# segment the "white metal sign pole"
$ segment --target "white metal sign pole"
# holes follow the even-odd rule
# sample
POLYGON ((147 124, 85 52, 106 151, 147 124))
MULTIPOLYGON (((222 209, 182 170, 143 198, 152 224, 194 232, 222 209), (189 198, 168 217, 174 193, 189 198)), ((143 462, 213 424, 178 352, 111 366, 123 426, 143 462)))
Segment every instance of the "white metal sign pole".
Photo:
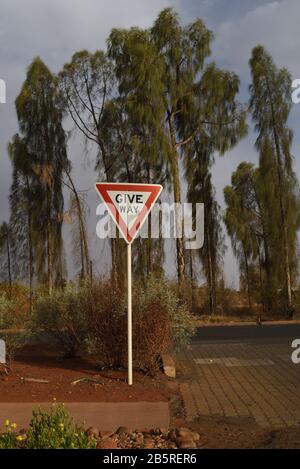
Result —
POLYGON ((132 377, 132 294, 131 261, 131 244, 127 244, 127 279, 128 301, 128 356, 128 384, 131 385, 133 380, 132 377))
POLYGON ((131 244, 147 217, 153 205, 159 196, 162 190, 162 186, 157 184, 121 183, 96 183, 96 188, 102 199, 124 238, 127 243, 127 281, 128 303, 127 311, 128 315, 128 373, 128 384, 132 386, 133 378, 132 347, 132 258, 131 244))

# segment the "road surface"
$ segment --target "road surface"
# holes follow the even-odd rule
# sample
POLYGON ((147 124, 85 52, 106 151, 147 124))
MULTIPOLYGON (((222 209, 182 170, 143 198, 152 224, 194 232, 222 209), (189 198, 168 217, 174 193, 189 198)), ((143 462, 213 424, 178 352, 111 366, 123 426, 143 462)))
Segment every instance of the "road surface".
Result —
POLYGON ((283 323, 285 324, 265 325, 248 325, 212 326, 207 326, 199 327, 193 341, 230 341, 234 340, 238 341, 247 340, 268 340, 276 342, 280 341, 287 342, 289 345, 293 338, 300 338, 300 323, 293 323, 289 324, 283 323))
POLYGON ((250 419, 263 427, 280 427, 296 425, 300 425, 300 364, 296 365, 292 362, 291 357, 293 350, 291 346, 293 339, 300 338, 300 324, 278 324, 270 325, 207 326, 199 328, 188 350, 182 352, 178 358, 178 372, 185 408, 186 418, 191 421, 200 416, 237 419, 250 419))

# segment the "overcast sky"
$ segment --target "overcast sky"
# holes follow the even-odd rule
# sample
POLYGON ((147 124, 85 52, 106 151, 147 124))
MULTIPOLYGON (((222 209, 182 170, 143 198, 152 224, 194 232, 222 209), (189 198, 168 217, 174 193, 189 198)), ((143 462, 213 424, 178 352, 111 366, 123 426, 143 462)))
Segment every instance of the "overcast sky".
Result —
MULTIPOLYGON (((7 143, 18 130, 14 107, 14 101, 25 78, 26 69, 34 57, 39 55, 54 72, 58 72, 75 51, 86 48, 92 51, 105 47, 105 41, 112 27, 150 26, 162 8, 172 6, 178 11, 185 22, 201 17, 215 34, 212 57, 218 65, 233 70, 240 76, 241 84, 240 99, 245 102, 248 98, 247 90, 250 80, 248 62, 252 48, 259 43, 263 44, 272 55, 277 65, 286 67, 291 71, 293 78, 300 78, 300 36, 299 32, 300 6, 299 0, 126 0, 0 0, 0 78, 6 80, 7 90, 7 103, 0 106, 0 221, 9 218, 8 194, 11 181, 11 169, 6 150, 7 143)), ((231 173, 241 161, 251 161, 257 163, 258 157, 253 147, 255 138, 251 131, 248 136, 233 150, 221 158, 217 154, 213 172, 213 178, 219 202, 224 209, 223 187, 230 182, 231 173)), ((74 164, 77 187, 85 189, 93 186, 96 176, 83 156, 84 150, 81 142, 77 139, 71 139, 69 156, 74 164)), ((296 123, 300 116, 300 105, 294 105, 289 122, 295 133, 293 149, 297 173, 300 177, 300 165, 298 155, 300 148, 300 134, 297 130, 296 123)), ((225 270, 227 283, 237 285, 237 268, 230 246, 230 242, 227 238, 228 249, 225 258, 225 270)), ((95 232, 96 217, 94 216, 97 203, 97 194, 90 190, 88 200, 91 212, 89 225, 91 234, 95 232)), ((96 266, 103 266, 103 243, 93 235, 93 256, 96 266)), ((175 271, 173 262, 167 267, 172 275, 175 271)))

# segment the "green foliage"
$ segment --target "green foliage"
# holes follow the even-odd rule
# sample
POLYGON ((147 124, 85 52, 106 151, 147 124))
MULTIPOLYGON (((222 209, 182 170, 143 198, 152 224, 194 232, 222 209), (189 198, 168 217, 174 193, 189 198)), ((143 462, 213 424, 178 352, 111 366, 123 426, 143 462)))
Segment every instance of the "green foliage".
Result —
MULTIPOLYGON (((124 332, 127 326, 126 303, 126 295, 121 291, 112 289, 110 284, 103 282, 96 282, 92 285, 71 283, 63 290, 54 291, 52 297, 46 296, 39 298, 34 306, 33 319, 33 330, 48 337, 49 341, 59 346, 66 356, 73 356, 77 354, 88 352, 104 366, 126 366, 127 336, 124 332), (111 294, 106 294, 109 289, 111 294)), ((145 284, 136 286, 133 293, 133 306, 134 314, 133 327, 134 357, 137 368, 153 371, 157 367, 160 354, 172 348, 177 348, 187 343, 194 330, 193 318, 189 313, 185 304, 179 301, 177 295, 169 285, 160 278, 150 277, 145 284)))
POLYGON ((33 411, 28 431, 24 434, 19 434, 12 429, 16 428, 16 424, 11 424, 6 420, 6 429, 4 433, 0 434, 0 449, 14 449, 18 448, 29 449, 95 449, 97 441, 92 437, 88 437, 83 427, 75 424, 71 416, 63 405, 53 405, 52 409, 43 410, 39 408, 33 411))
POLYGON ((76 425, 63 405, 55 405, 49 410, 34 410, 33 414, 27 434, 26 447, 30 449, 91 449, 96 447, 96 440, 88 437, 82 427, 76 425))
MULTIPOLYGON (((187 168, 190 164, 195 152, 195 141, 205 140, 205 149, 210 157, 215 150, 222 153, 231 148, 246 134, 245 112, 236 100, 240 82, 236 75, 228 71, 218 69, 214 64, 206 65, 206 59, 210 54, 213 35, 199 18, 189 25, 182 25, 178 16, 171 8, 165 8, 158 16, 150 30, 142 30, 138 27, 127 30, 113 29, 108 40, 108 54, 114 62, 120 96, 125 102, 125 108, 129 114, 132 113, 136 129, 145 128, 145 132, 135 132, 140 142, 140 148, 148 147, 153 154, 162 155, 163 160, 168 163, 169 178, 172 182, 175 203, 181 202, 181 181, 179 167, 179 160, 181 156, 187 168)), ((185 271, 184 265, 183 240, 177 239, 177 259, 179 280, 183 281, 185 271)), ((148 158, 147 162, 153 165, 153 160, 148 158)))
MULTIPOLYGON (((222 271, 222 263, 225 250, 224 236, 221 223, 221 209, 216 199, 214 187, 212 183, 211 167, 213 162, 213 147, 208 138, 203 135, 201 138, 195 139, 189 160, 185 166, 186 175, 188 182, 188 201, 193 204, 201 202, 204 203, 204 242, 203 247, 196 253, 200 258, 209 289, 209 308, 210 314, 216 314, 217 300, 216 288, 218 280, 222 271)), ((191 262, 194 262, 192 257, 191 262)))
MULTIPOLYGON (((171 347, 177 349, 188 344, 190 337, 195 333, 195 327, 194 318, 188 310, 187 305, 181 301, 174 290, 169 284, 162 279, 153 276, 148 278, 144 286, 137 286, 134 292, 134 306, 136 309, 136 317, 150 315, 152 310, 158 307, 161 315, 166 315, 170 322, 170 329, 171 347)), ((155 327, 160 327, 159 324, 155 327)))
POLYGON ((0 434, 0 449, 13 449, 17 447, 18 447, 18 440, 16 439, 16 435, 14 431, 15 424, 10 424, 9 419, 4 422, 5 427, 6 427, 4 432, 0 434))
POLYGON ((56 280, 61 285, 64 271, 63 256, 62 226, 64 201, 62 191, 62 180, 65 169, 69 167, 66 149, 66 136, 62 124, 64 115, 63 100, 58 88, 57 79, 38 56, 33 61, 28 69, 26 79, 15 102, 20 131, 20 135, 15 136, 9 148, 13 169, 13 182, 11 194, 11 203, 15 229, 21 239, 20 246, 24 257, 24 247, 22 243, 26 243, 26 248, 30 285, 33 279, 33 261, 36 267, 35 272, 41 282, 47 283, 49 294, 56 280), (16 208, 19 218, 15 213, 16 208))
POLYGON ((43 331, 48 334, 50 341, 54 342, 63 351, 66 356, 74 356, 82 349, 84 341, 87 335, 87 313, 89 305, 89 290, 87 285, 77 285, 76 283, 70 282, 64 290, 58 289, 53 292, 52 296, 41 296, 37 301, 34 307, 33 316, 33 330, 37 332, 43 331))
POLYGON ((268 234, 268 255, 269 269, 272 273, 272 282, 276 289, 282 289, 285 293, 286 303, 285 308, 287 313, 291 315, 291 300, 292 284, 296 281, 298 264, 295 260, 297 253, 297 231, 300 226, 300 196, 299 185, 293 169, 293 160, 291 152, 293 133, 287 124, 292 104, 291 98, 292 86, 291 74, 284 68, 278 69, 272 58, 260 44, 253 49, 251 58, 249 62, 252 76, 252 83, 250 87, 250 108, 257 133, 256 146, 260 155, 258 178, 257 182, 259 195, 264 205, 264 218, 265 230, 268 234))

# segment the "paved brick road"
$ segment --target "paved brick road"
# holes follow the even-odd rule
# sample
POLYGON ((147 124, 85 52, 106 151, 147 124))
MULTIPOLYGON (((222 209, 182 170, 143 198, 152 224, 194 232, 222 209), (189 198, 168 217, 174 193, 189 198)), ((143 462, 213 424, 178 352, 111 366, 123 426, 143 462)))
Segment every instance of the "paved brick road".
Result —
POLYGON ((291 360, 291 342, 293 338, 277 338, 268 338, 233 340, 204 341, 200 339, 192 343, 189 349, 180 354, 177 361, 178 371, 187 420, 190 421, 200 416, 240 418, 238 417, 255 419, 258 425, 265 427, 272 426, 278 427, 300 424, 300 365, 293 364, 291 360))

